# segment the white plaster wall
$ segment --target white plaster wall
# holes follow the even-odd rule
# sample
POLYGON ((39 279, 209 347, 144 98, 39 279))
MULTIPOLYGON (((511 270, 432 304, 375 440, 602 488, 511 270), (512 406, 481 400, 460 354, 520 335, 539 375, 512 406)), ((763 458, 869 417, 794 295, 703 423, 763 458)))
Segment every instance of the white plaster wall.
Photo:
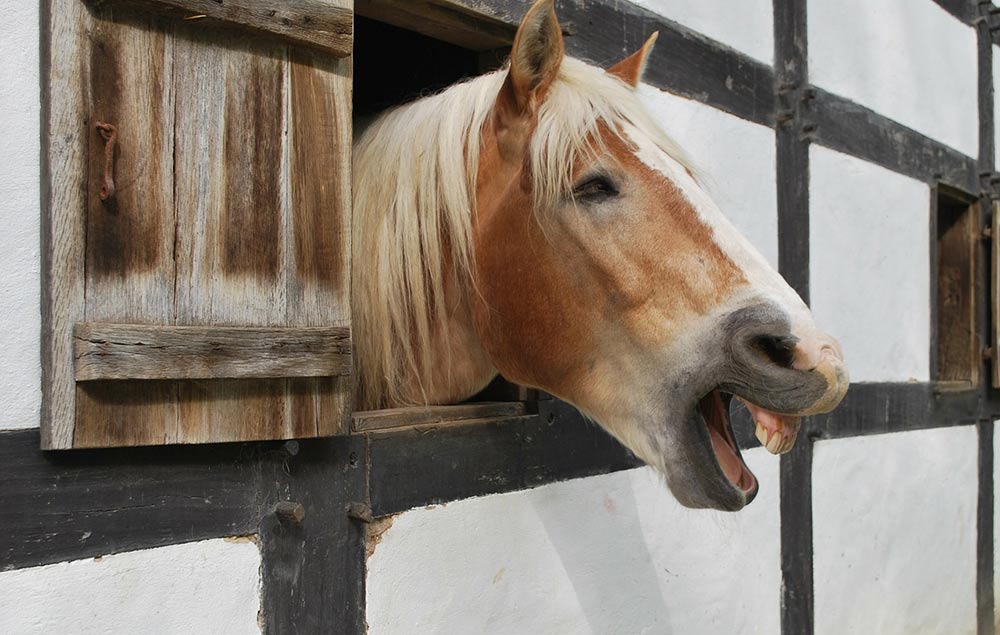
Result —
POLYGON ((663 128, 691 157, 703 174, 706 188, 720 208, 741 233, 776 267, 778 255, 776 186, 776 150, 774 132, 769 128, 755 124, 698 102, 677 96, 644 84, 640 89, 641 98, 663 128))
MULTIPOLYGON (((768 64, 773 64, 773 0, 631 0, 636 4, 677 22, 768 64)), ((669 46, 669 41, 661 41, 661 45, 669 46)))
POLYGON ((817 635, 906 635, 914 633, 972 634, 976 632, 976 521, 977 499, 977 434, 974 425, 821 442, 816 443, 813 464, 813 492, 815 623, 817 635))
POLYGON ((4 7, 4 19, 0 21, 0 109, 3 125, 0 137, 0 232, 0 304, 3 319, 0 331, 0 429, 37 426, 40 401, 39 224, 40 213, 39 194, 39 119, 38 2, 14 2, 4 7))
POLYGON ((928 185, 852 157, 813 144, 810 150, 810 289, 812 310, 820 327, 837 337, 843 346, 853 382, 928 380, 930 328, 929 235, 930 191, 928 185))
POLYGON ((397 517, 368 562, 367 617, 371 635, 406 633, 565 634, 776 634, 780 632, 780 575, 778 458, 759 448, 744 453, 749 465, 761 482, 760 496, 739 514, 680 508, 656 474, 647 468, 553 484, 527 491, 468 500, 407 512, 397 517))
POLYGON ((931 0, 813 0, 808 3, 809 72, 811 83, 862 104, 972 157, 978 153, 978 105, 977 48, 975 31, 952 16, 931 0))
POLYGON ((0 612, 0 633, 23 635, 75 635, 117 633, 232 635, 259 633, 258 614, 260 607, 260 557, 257 545, 247 540, 234 541, 217 539, 0 573, 0 597, 4 608, 0 612))

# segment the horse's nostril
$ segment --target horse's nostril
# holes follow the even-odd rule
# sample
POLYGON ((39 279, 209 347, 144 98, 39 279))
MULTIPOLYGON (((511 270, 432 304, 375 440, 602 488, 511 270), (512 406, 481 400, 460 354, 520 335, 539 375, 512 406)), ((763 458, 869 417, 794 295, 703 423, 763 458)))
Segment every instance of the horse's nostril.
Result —
POLYGON ((792 368, 794 359, 794 351, 795 347, 798 342, 798 338, 791 336, 758 336, 753 340, 752 345, 760 354, 774 364, 784 368, 792 368))

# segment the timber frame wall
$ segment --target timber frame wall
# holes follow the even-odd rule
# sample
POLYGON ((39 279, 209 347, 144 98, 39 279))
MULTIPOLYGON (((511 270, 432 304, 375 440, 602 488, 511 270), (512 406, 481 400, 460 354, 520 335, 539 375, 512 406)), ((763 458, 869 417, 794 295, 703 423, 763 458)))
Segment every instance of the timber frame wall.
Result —
MULTIPOLYGON (((535 412, 475 425, 365 433, 331 439, 47 453, 39 451, 38 429, 0 433, 0 571, 222 536, 260 534, 265 633, 365 632, 365 521, 424 505, 501 492, 635 467, 639 462, 603 432, 559 401, 539 401, 535 412), (301 524, 279 519, 274 506, 281 501, 301 502, 307 512, 301 524)), ((991 3, 977 0, 935 0, 938 4, 978 32, 980 156, 968 157, 860 105, 807 84, 806 1, 774 0, 775 69, 623 0, 557 1, 568 53, 604 65, 637 48, 654 29, 663 32, 670 44, 653 54, 646 82, 776 130, 779 269, 808 302, 809 294, 809 145, 814 142, 931 184, 942 182, 989 201, 996 199, 992 66, 992 45, 1000 42, 1000 17, 994 16, 991 3)), ((809 419, 794 451, 781 457, 781 509, 782 633, 800 635, 813 633, 812 451, 815 440, 972 424, 979 429, 977 580, 979 634, 993 633, 993 420, 1000 417, 1000 393, 989 388, 989 369, 984 362, 979 389, 963 393, 938 393, 932 383, 857 384, 834 413, 809 419)), ((520 0, 451 0, 508 27, 511 34, 527 4, 520 0)), ((981 341, 990 342, 988 302, 978 299, 981 341)), ((746 420, 733 422, 742 447, 756 446, 746 420)), ((980 249, 980 280, 988 269, 988 249, 980 249)), ((990 205, 980 205, 982 226, 990 220, 990 205)))

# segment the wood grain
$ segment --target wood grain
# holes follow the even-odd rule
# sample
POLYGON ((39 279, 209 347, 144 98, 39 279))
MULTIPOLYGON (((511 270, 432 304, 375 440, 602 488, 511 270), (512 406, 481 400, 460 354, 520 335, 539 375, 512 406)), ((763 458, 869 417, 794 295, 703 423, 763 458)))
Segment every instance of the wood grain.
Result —
MULTIPOLYGON (((351 109, 352 59, 335 60, 307 51, 291 51, 289 60, 288 183, 287 282, 288 326, 350 325, 350 231, 352 114, 351 109)), ((348 434, 353 403, 353 376, 313 379, 313 392, 289 393, 292 419, 304 426, 313 425, 318 435, 348 434)))
POLYGON ((351 370, 349 329, 342 327, 286 328, 161 326, 96 323, 79 323, 73 331, 77 381, 138 379, 184 379, 322 377, 346 374, 351 370))
MULTIPOLYGON (((308 437, 349 432, 352 388, 349 342, 351 62, 304 48, 291 49, 277 39, 252 40, 232 29, 207 30, 189 21, 179 22, 117 3, 90 3, 91 13, 80 0, 54 0, 46 15, 49 52, 46 152, 50 218, 43 223, 46 271, 45 448, 99 447, 308 437), (118 191, 110 202, 102 202, 96 192, 104 174, 104 144, 92 127, 97 119, 117 126, 120 146, 113 169, 118 191), (130 325, 125 327, 81 326, 73 355, 73 325, 78 323, 130 325)), ((351 0, 327 0, 321 5, 351 14, 351 0)))
POLYGON ((89 56, 80 56, 86 45, 89 16, 78 0, 45 0, 42 7, 42 147, 41 267, 42 293, 41 368, 42 372, 41 447, 47 450, 72 447, 75 415, 75 385, 73 381, 72 325, 84 318, 84 280, 81 274, 85 267, 85 210, 87 203, 87 177, 89 125, 84 102, 89 71, 89 56))
MULTIPOLYGON (((88 40, 90 64, 88 112, 90 148, 88 203, 86 209, 86 321, 164 324, 173 321, 174 168, 173 161, 174 115, 172 33, 155 15, 116 12, 107 7, 94 12, 88 40), (98 197, 104 169, 104 144, 93 125, 98 121, 110 123, 119 129, 115 168, 116 195, 106 202, 98 197)), ((144 385, 138 394, 135 386, 111 385, 77 386, 74 447, 104 444, 127 445, 169 442, 174 439, 153 422, 165 422, 171 432, 176 426, 175 388, 167 384, 144 385)))
MULTIPOLYGON (((285 89, 286 47, 272 42, 249 42, 233 33, 214 33, 186 25, 176 45, 177 130, 175 148, 178 227, 175 314, 177 325, 282 327, 287 321, 286 283, 280 266, 284 259, 285 198, 283 144, 285 121, 285 89), (261 201, 254 200, 247 190, 267 193, 261 201)), ((286 405, 286 380, 248 380, 182 381, 177 384, 180 409, 177 437, 193 442, 217 440, 312 436, 316 433, 292 425, 286 405)))
POLYGON ((359 15, 420 33, 427 36, 475 51, 485 51, 512 45, 521 13, 527 10, 527 4, 515 15, 493 15, 501 9, 494 7, 484 7, 482 2, 465 0, 357 0, 356 11, 359 15))
POLYGON ((442 406, 412 407, 355 412, 353 418, 353 428, 355 432, 369 432, 381 430, 394 430, 402 428, 418 426, 436 426, 474 420, 515 417, 527 414, 526 404, 519 402, 482 402, 442 406))
POLYGON ((271 36, 293 44, 303 45, 339 57, 351 56, 353 41, 353 10, 334 0, 196 0, 101 0, 100 4, 133 6, 205 26, 222 22, 254 33, 271 36))
POLYGON ((992 372, 992 377, 991 381, 994 388, 1000 388, 1000 202, 994 201, 992 205, 993 209, 992 220, 991 261, 991 277, 992 283, 990 291, 990 299, 992 312, 991 341, 990 345, 993 349, 993 354, 991 362, 992 372))
POLYGON ((935 379, 941 389, 958 390, 971 389, 978 385, 979 369, 982 361, 976 323, 977 308, 976 303, 976 250, 978 239, 979 209, 977 204, 964 197, 952 196, 946 186, 939 186, 936 201, 937 216, 936 221, 937 237, 935 270, 936 274, 936 302, 937 330, 936 355, 937 365, 935 379))

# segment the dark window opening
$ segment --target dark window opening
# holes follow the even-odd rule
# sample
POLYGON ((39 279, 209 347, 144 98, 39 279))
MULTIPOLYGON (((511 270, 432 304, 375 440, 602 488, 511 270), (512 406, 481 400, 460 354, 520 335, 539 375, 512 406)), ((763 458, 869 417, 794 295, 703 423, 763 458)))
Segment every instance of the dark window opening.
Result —
POLYGON ((355 17, 354 71, 354 113, 356 118, 367 118, 393 106, 399 105, 439 91, 461 80, 476 76, 498 66, 503 51, 479 51, 465 48, 409 30, 360 16, 355 17))
POLYGON ((933 273, 935 298, 934 302, 936 343, 932 358, 934 378, 942 389, 970 389, 978 384, 981 355, 976 323, 976 250, 979 233, 979 208, 974 198, 959 191, 938 185, 935 195, 936 211, 934 221, 935 258, 933 273))

